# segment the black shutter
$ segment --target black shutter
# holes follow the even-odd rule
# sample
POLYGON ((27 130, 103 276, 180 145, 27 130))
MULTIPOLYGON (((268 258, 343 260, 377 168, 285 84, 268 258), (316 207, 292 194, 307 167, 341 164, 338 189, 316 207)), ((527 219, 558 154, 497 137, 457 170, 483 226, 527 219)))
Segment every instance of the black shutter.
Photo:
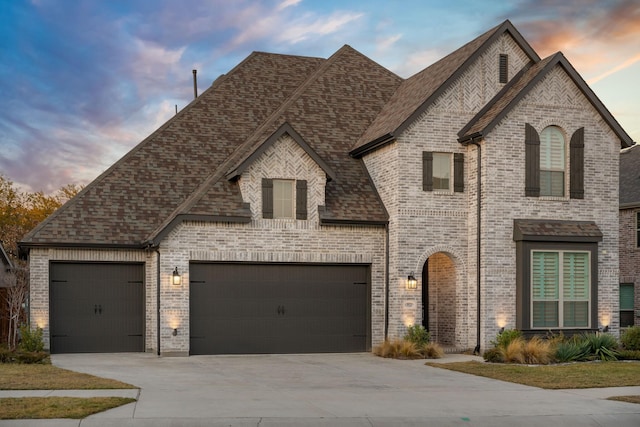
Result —
POLYGON ((571 138, 570 145, 570 198, 580 199, 584 199, 584 126, 575 131, 571 138))
POLYGON ((301 220, 307 220, 307 180, 296 180, 296 219, 301 220))
POLYGON ((525 126, 525 195, 532 197, 539 197, 540 193, 540 141, 538 133, 528 122, 525 126))
POLYGON ((423 152, 423 191, 433 191, 433 152, 423 152))
POLYGON ((461 153, 454 153, 454 192, 464 192, 464 155, 461 153))
POLYGON ((262 178, 262 204, 263 218, 268 219, 273 219, 273 179, 262 178))
POLYGON ((508 81, 508 55, 506 54, 500 54, 499 59, 499 82, 502 83, 507 83, 508 81))

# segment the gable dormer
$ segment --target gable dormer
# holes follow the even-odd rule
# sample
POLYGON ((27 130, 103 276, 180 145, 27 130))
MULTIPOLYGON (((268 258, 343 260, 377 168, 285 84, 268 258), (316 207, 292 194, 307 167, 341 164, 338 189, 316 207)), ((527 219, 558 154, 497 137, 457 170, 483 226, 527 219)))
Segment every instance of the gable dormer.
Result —
POLYGON ((325 206, 325 189, 327 181, 335 178, 335 174, 328 165, 288 123, 284 124, 247 157, 226 177, 230 180, 237 180, 243 200, 251 206, 251 220, 305 220, 318 222, 318 206, 325 206))

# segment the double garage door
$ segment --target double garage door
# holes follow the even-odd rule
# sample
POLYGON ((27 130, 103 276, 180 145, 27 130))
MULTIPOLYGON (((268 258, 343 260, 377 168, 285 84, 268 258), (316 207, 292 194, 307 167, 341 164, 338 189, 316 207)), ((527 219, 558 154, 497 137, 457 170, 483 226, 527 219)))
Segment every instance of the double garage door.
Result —
MULTIPOLYGON (((315 352, 351 352, 366 351, 370 346, 370 291, 369 268, 365 265, 244 264, 240 263, 191 263, 190 268, 190 354, 304 353, 315 352)), ((50 263, 50 315, 51 349, 53 353, 114 352, 144 352, 145 310, 144 283, 144 265, 120 263, 56 263, 50 263)))
POLYGON ((190 267, 190 354, 300 353, 319 352, 351 352, 366 351, 370 345, 369 280, 368 266, 356 265, 239 264, 192 263, 190 267))
POLYGON ((104 263, 50 263, 50 315, 51 353, 122 352, 137 352, 144 351, 145 316, 144 311, 144 266, 140 264, 104 263))

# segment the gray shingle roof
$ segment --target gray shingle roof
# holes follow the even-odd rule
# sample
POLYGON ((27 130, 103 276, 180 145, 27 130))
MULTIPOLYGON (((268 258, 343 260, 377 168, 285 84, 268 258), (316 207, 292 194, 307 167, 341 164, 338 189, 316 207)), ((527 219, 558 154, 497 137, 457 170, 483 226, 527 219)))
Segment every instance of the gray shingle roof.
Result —
POLYGON ((197 99, 131 151, 23 239, 22 247, 43 246, 98 246, 141 247, 156 243, 159 236, 180 217, 214 220, 249 220, 249 209, 243 202, 237 183, 226 179, 226 174, 255 150, 284 123, 289 123, 336 174, 336 178, 327 184, 325 208, 322 219, 326 221, 380 223, 387 221, 387 214, 362 163, 348 156, 351 145, 370 123, 401 82, 400 78, 346 45, 328 59, 253 53, 226 75, 220 78, 197 99))
POLYGON ((458 133, 459 141, 464 142, 476 137, 486 136, 501 119, 540 81, 556 66, 562 67, 580 90, 599 113, 603 119, 618 137, 622 148, 634 145, 631 137, 627 134, 569 62, 562 53, 558 52, 524 70, 516 76, 458 133))
POLYGON ((380 142, 384 143, 400 133, 436 99, 467 67, 472 62, 498 37, 508 31, 534 63, 541 59, 508 20, 495 27, 418 73, 404 81, 390 100, 382 109, 372 124, 358 140, 353 148, 352 155, 360 156, 370 150, 378 147, 380 142))
POLYGON ((514 219, 514 241, 526 240, 543 241, 566 242, 592 242, 601 241, 604 236, 594 221, 573 221, 557 220, 535 219, 514 219))
POLYGON ((630 148, 623 150, 620 155, 619 185, 620 190, 619 195, 621 208, 628 207, 633 207, 640 206, 640 145, 636 145, 630 148))

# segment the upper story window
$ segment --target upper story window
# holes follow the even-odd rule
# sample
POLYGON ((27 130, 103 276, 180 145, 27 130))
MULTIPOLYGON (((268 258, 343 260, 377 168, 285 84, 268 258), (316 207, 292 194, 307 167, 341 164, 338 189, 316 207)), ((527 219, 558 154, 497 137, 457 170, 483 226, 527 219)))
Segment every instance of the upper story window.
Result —
POLYGON ((307 180, 272 179, 262 178, 262 204, 263 218, 268 219, 294 219, 307 220, 307 180))
POLYGON ((433 190, 451 191, 452 178, 452 168, 453 164, 452 159, 452 153, 433 153, 433 190))
POLYGON ((506 54, 500 54, 499 57, 499 83, 507 83, 508 81, 508 55, 506 54))
POLYGON ((290 180, 277 180, 273 179, 273 218, 294 218, 294 213, 293 185, 294 181, 290 180))
POLYGON ((430 191, 453 192, 460 192, 464 191, 464 157, 462 153, 430 152, 423 152, 423 191, 430 191))
POLYGON ((556 126, 548 126, 539 134, 528 122, 525 126, 525 195, 531 197, 547 196, 554 197, 565 197, 567 188, 571 199, 584 199, 584 128, 579 128, 573 133, 569 145, 569 162, 567 162, 567 146, 564 132, 556 126), (568 179, 570 185, 566 185, 568 179))
POLYGON ((540 133, 540 196, 546 196, 563 197, 565 193, 565 141, 564 136, 559 128, 554 126, 548 126, 540 133))

